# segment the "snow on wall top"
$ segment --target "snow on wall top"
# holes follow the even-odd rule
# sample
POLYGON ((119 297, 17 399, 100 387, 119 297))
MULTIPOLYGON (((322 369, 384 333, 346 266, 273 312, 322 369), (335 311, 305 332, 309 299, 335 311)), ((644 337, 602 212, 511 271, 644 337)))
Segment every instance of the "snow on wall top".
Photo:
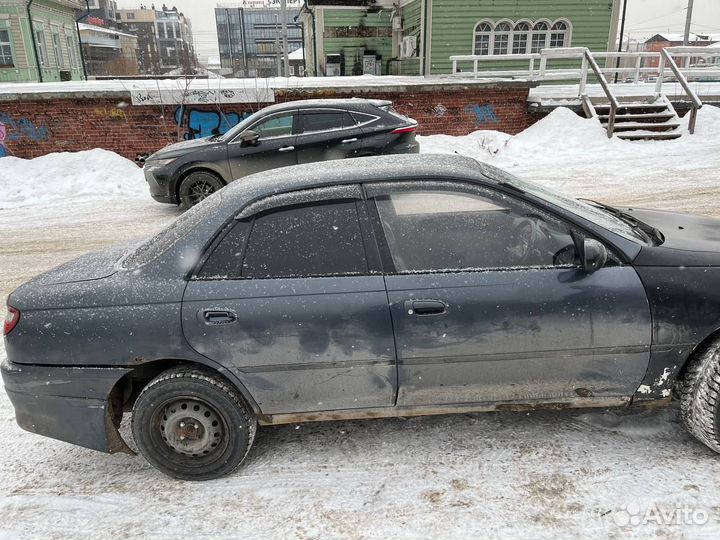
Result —
POLYGON ((536 84, 523 81, 503 81, 499 79, 478 79, 443 76, 426 77, 412 76, 379 76, 364 75, 348 77, 303 77, 248 79, 197 79, 131 80, 101 80, 37 83, 0 83, 0 101, 12 101, 24 99, 44 99, 68 97, 130 97, 134 105, 202 104, 207 103, 274 103, 276 91, 323 89, 361 89, 376 90, 385 88, 400 89, 405 87, 436 86, 531 86, 536 84))

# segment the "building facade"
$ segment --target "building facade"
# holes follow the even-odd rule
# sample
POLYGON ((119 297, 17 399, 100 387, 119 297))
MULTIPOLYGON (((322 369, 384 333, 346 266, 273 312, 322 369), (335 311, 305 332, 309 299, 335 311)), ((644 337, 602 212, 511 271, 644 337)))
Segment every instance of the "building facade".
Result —
POLYGON ((75 20, 85 6, 83 0, 35 0, 31 2, 24 0, 3 0, 0 4, 0 82, 46 82, 68 80, 79 80, 84 77, 83 72, 79 40, 75 20))
POLYGON ((138 44, 138 37, 115 29, 79 23, 79 29, 87 76, 108 76, 112 75, 125 76, 130 76, 139 74, 137 54, 138 44))
MULTIPOLYGON (((222 74, 229 77, 272 77, 280 75, 291 75, 283 73, 283 59, 281 32, 282 11, 276 7, 255 7, 244 5, 221 5, 215 9, 215 13, 222 74)), ((302 28, 297 22, 300 10, 297 2, 288 1, 286 14, 288 54, 302 47, 302 28)))
POLYGON ((121 30, 137 36, 138 40, 138 60, 140 72, 147 75, 162 74, 178 71, 182 73, 192 73, 198 65, 194 46, 191 19, 175 9, 170 9, 163 5, 163 10, 150 9, 143 7, 136 9, 117 9, 117 20, 121 30))
POLYGON ((82 20, 86 23, 97 26, 102 26, 112 28, 117 27, 117 4, 115 0, 87 0, 88 13, 88 17, 82 20))
MULTIPOLYGON (((660 52, 663 48, 683 46, 684 42, 684 34, 664 33, 662 34, 656 34, 647 40, 644 45, 645 50, 649 52, 660 52)), ((688 46, 698 46, 703 47, 716 46, 720 45, 720 34, 701 34, 689 33, 688 46)), ((659 67, 659 59, 655 58, 646 58, 644 62, 644 67, 659 67)), ((697 63, 697 59, 690 58, 690 65, 697 63)), ((684 65, 686 61, 682 59, 678 61, 680 65, 684 65)))
POLYGON ((449 57, 453 55, 490 55, 535 53, 544 48, 582 46, 598 51, 615 49, 621 0, 579 0, 559 2, 550 0, 477 0, 471 3, 464 0, 379 0, 369 3, 346 0, 307 0, 301 14, 309 75, 335 73, 338 61, 342 75, 367 73, 373 68, 372 55, 377 74, 450 74, 452 65, 449 57))

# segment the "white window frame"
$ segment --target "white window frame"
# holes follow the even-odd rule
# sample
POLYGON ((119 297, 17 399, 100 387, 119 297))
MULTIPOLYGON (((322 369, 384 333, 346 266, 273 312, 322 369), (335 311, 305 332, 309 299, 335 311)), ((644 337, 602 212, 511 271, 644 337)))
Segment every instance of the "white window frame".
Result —
POLYGON ((496 22, 493 28, 492 35, 492 44, 491 55, 496 55, 495 50, 496 41, 499 36, 507 36, 507 42, 505 48, 505 52, 500 54, 508 54, 512 51, 513 37, 514 22, 507 19, 501 19, 496 22), (507 25, 507 30, 500 30, 497 28, 501 25, 507 25))
POLYGON ((553 21, 546 19, 531 20, 523 18, 516 21, 504 18, 496 21, 489 19, 481 19, 475 25, 473 30, 471 50, 473 55, 486 56, 479 52, 476 46, 478 35, 486 37, 488 41, 487 56, 495 56, 495 43, 497 35, 508 35, 508 42, 504 54, 528 54, 533 52, 534 37, 539 34, 544 34, 544 43, 535 53, 545 48, 551 48, 552 38, 554 34, 564 33, 563 43, 560 47, 570 47, 572 42, 572 23, 566 18, 560 18, 553 21), (522 49, 515 50, 515 35, 526 34, 528 39, 522 49), (548 29, 539 31, 535 30, 535 26, 541 23, 545 24, 548 29), (497 27, 502 24, 507 24, 511 27, 509 31, 505 30, 499 31, 497 27), (561 23, 566 26, 565 30, 553 30, 554 25, 561 23), (520 31, 515 28, 522 23, 528 25, 529 29, 520 31), (489 24, 490 30, 478 31, 479 26, 489 24))
POLYGON ((474 55, 482 55, 476 51, 476 46, 477 38, 478 34, 481 34, 488 37, 488 51, 487 55, 491 55, 493 50, 494 45, 493 40, 495 25, 494 21, 487 19, 482 19, 476 23, 473 29, 472 44, 472 51, 474 55), (491 27, 489 31, 484 30, 481 32, 478 31, 478 27, 483 24, 487 24, 491 27))
MULTIPOLYGON (((0 46, 5 46, 9 47, 10 52, 10 56, 11 66, 7 69, 11 69, 17 67, 16 64, 15 51, 13 39, 12 29, 9 22, 6 24, 2 24, 6 21, 0 21, 0 30, 7 31, 8 33, 8 42, 0 41, 0 46)), ((5 69, 5 66, 0 65, 0 69, 5 69)))
POLYGON ((70 69, 75 69, 79 67, 79 63, 77 55, 77 51, 75 47, 75 33, 70 29, 66 27, 64 28, 65 42, 68 49, 68 57, 69 65, 70 69))
POLYGON ((40 67, 47 68, 48 66, 48 55, 47 44, 45 36, 45 26, 43 22, 37 21, 33 21, 33 29, 35 42, 37 47, 36 54, 37 58, 36 60, 40 67))
POLYGON ((554 21, 550 29, 548 40, 548 46, 552 49, 552 39, 554 34, 564 33, 563 42, 564 43, 554 48, 571 47, 572 30, 572 26, 569 20, 564 18, 561 18, 554 21), (564 24, 566 28, 562 31, 554 30, 553 29, 555 25, 560 23, 564 24))
POLYGON ((51 25, 50 30, 51 41, 55 57, 55 61, 56 67, 62 69, 66 67, 63 53, 62 42, 60 38, 60 26, 51 25), (57 36, 57 42, 54 40, 57 36))
POLYGON ((532 28, 534 24, 532 20, 526 19, 521 19, 514 22, 513 26, 512 37, 512 41, 511 45, 509 49, 512 54, 525 54, 529 52, 531 39, 532 28), (517 52, 515 52, 516 41, 515 36, 521 34, 526 34, 525 44, 523 48, 517 52), (521 24, 526 24, 529 28, 526 30, 518 30, 517 27, 521 24))
POLYGON ((550 32, 553 22, 547 19, 540 19, 533 22, 530 34, 530 39, 528 47, 528 53, 539 53, 541 50, 549 47, 550 32), (535 35, 542 35, 544 39, 543 44, 535 50, 535 35), (542 30, 535 28, 540 24, 546 25, 546 29, 542 30))

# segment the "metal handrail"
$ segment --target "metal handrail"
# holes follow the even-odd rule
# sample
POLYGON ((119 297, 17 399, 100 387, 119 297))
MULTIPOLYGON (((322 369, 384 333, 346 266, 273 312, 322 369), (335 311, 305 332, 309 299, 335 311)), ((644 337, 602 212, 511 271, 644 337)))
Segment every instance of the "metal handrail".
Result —
MULTIPOLYGON (((609 139, 613 136, 616 117, 617 112, 620 106, 619 102, 613 93, 603 73, 589 49, 586 48, 583 56, 583 65, 589 65, 599 82, 606 96, 610 103, 610 110, 607 125, 607 133, 609 139)), ((587 82, 587 69, 583 69, 583 77, 580 84, 580 90, 581 98, 585 93, 585 89, 587 82)))
POLYGON ((688 129, 691 134, 695 131, 698 111, 703 105, 698 95, 690 86, 687 78, 697 74, 705 76, 720 75, 720 66, 711 63, 704 67, 692 66, 691 58, 703 58, 720 57, 720 46, 706 47, 689 46, 664 48, 659 52, 638 51, 634 52, 591 52, 587 47, 577 47, 544 49, 538 54, 476 55, 450 55, 453 76, 458 74, 458 62, 473 62, 473 77, 528 77, 533 80, 551 81, 556 80, 579 80, 579 95, 583 107, 590 116, 597 116, 594 107, 586 91, 589 70, 591 68, 610 104, 610 112, 608 120, 608 137, 612 137, 616 120, 617 112, 620 106, 604 74, 611 73, 634 72, 633 80, 638 84, 641 73, 658 73, 655 91, 655 99, 661 97, 666 65, 691 101, 691 108, 688 129), (511 60, 518 61, 525 60, 529 62, 528 70, 500 70, 478 71, 479 62, 503 62, 511 60), (634 65, 601 68, 597 63, 597 58, 604 59, 624 58, 635 59, 634 65), (580 70, 566 67, 547 69, 548 60, 561 60, 574 59, 583 61, 580 70), (643 67, 642 61, 647 58, 658 58, 658 67, 643 67), (685 58, 687 66, 681 70, 674 58, 685 58), (539 59, 539 66, 536 71, 535 66, 539 59))
MULTIPOLYGON (((670 52, 682 53, 686 56, 693 53, 694 47, 679 47, 677 48, 664 48, 661 52, 660 62, 658 67, 659 73, 656 85, 656 98, 661 94, 664 75, 665 64, 668 65, 679 83, 692 103, 688 128, 689 133, 693 134, 695 130, 698 110, 702 108, 703 104, 699 97, 690 86, 688 80, 681 71, 670 52)), ((704 47, 702 52, 707 53, 708 49, 704 47)))

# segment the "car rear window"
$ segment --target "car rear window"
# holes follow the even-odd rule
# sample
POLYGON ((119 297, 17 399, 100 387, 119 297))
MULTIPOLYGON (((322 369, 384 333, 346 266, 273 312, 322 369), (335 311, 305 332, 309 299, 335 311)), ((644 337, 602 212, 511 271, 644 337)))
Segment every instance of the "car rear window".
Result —
POLYGON ((225 236, 208 259, 200 274, 200 278, 228 279, 247 278, 263 279, 269 278, 312 277, 366 274, 368 269, 355 201, 326 201, 312 204, 291 206, 260 213, 250 222, 238 222, 225 236))
POLYGON ((221 200, 220 194, 215 194, 187 211, 166 228, 156 235, 141 243, 135 250, 130 252, 119 264, 125 269, 133 269, 144 265, 161 255, 183 238, 200 223, 218 206, 221 200))
POLYGON ((304 112, 301 116, 301 133, 305 133, 320 132, 335 129, 341 129, 343 126, 343 121, 344 113, 341 111, 325 111, 321 112, 304 112))

